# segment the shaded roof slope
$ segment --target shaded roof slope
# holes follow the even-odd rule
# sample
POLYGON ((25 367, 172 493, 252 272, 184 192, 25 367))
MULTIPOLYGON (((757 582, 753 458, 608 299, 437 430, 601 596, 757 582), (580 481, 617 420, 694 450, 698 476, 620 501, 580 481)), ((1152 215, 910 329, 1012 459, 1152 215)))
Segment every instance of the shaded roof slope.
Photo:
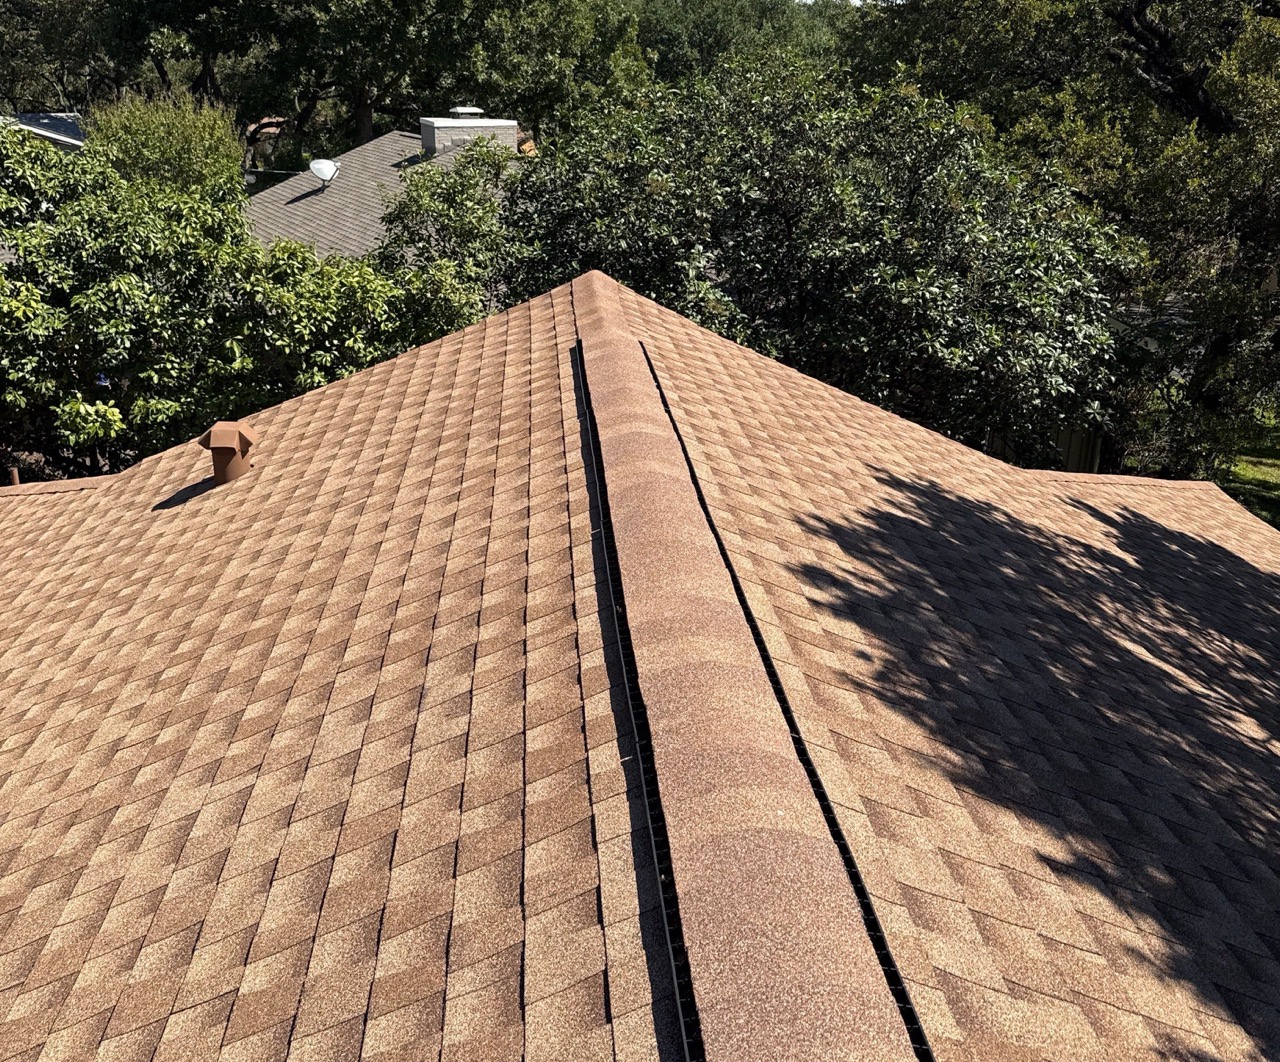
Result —
POLYGON ((439 1058, 985 1059, 1262 1058, 1277 1055, 1277 679, 1280 537, 1210 487, 1016 471, 722 340, 592 273, 521 308, 252 418, 262 437, 250 474, 210 490, 204 451, 189 443, 101 481, 0 489, 0 591, 0 1056, 439 1058))
MULTIPOLYGON (((418 133, 392 131, 337 157, 341 171, 327 189, 310 172, 303 172, 250 196, 247 210, 257 238, 266 245, 278 239, 289 239, 313 245, 321 255, 336 253, 357 257, 376 249, 384 233, 381 219, 386 210, 385 199, 398 193, 403 170, 422 161, 422 143, 418 133)), ((448 164, 448 153, 430 160, 435 165, 448 164)))
POLYGON ((936 1056, 941 1059, 1275 1058, 1280 1045, 1280 537, 1212 486, 1021 471, 982 456, 624 296, 629 325, 650 356, 715 526, 866 884, 936 1056))

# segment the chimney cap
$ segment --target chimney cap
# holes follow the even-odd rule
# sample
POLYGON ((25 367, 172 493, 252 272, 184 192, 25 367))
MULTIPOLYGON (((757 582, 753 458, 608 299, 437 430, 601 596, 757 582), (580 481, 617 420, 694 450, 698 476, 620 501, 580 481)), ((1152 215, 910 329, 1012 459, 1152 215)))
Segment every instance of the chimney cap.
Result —
POLYGON ((242 421, 218 421, 197 440, 201 446, 209 450, 232 449, 244 453, 258 442, 259 436, 252 427, 242 421))
POLYGON ((450 108, 449 115, 456 119, 482 117, 485 113, 483 108, 469 105, 460 105, 450 108))

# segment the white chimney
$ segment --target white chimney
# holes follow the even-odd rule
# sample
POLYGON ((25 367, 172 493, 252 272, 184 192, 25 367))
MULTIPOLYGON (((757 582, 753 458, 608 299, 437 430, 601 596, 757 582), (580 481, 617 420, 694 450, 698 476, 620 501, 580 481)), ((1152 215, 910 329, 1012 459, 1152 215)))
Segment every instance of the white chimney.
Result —
POLYGON ((449 118, 420 118, 420 124, 423 154, 430 158, 483 136, 491 137, 514 151, 517 147, 517 124, 516 120, 486 119, 481 108, 470 106, 451 107, 449 118))

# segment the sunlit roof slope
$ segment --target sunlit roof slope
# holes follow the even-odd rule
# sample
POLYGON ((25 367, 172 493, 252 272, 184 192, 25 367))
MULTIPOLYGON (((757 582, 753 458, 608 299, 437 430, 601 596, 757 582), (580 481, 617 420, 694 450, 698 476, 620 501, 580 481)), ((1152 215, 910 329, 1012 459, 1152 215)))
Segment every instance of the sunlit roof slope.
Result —
POLYGON ((1280 1053, 1277 703, 1280 699, 1280 537, 1209 486, 1017 471, 718 338, 595 273, 446 339, 252 417, 252 470, 217 487, 194 441, 102 479, 0 490, 0 1058, 809 1059, 1264 1059, 1280 1053))

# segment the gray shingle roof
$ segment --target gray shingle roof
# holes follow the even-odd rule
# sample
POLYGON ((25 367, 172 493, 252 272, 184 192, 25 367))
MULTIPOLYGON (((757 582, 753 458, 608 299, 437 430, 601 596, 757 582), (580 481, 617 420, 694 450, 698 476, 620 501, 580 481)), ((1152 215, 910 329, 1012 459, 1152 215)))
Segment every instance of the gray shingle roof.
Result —
POLYGON ((77 150, 83 146, 85 138, 80 122, 80 116, 73 112, 24 112, 16 115, 11 121, 16 126, 43 138, 65 149, 77 150))
MULTIPOLYGON (((258 238, 266 245, 278 239, 292 239, 311 244, 322 254, 339 253, 358 257, 374 250, 383 235, 382 221, 386 199, 399 191, 401 171, 421 161, 421 141, 418 133, 393 131, 337 157, 341 171, 328 188, 322 189, 317 179, 307 171, 254 194, 249 201, 249 215, 258 238)), ((445 156, 438 156, 433 160, 438 164, 445 156)))

